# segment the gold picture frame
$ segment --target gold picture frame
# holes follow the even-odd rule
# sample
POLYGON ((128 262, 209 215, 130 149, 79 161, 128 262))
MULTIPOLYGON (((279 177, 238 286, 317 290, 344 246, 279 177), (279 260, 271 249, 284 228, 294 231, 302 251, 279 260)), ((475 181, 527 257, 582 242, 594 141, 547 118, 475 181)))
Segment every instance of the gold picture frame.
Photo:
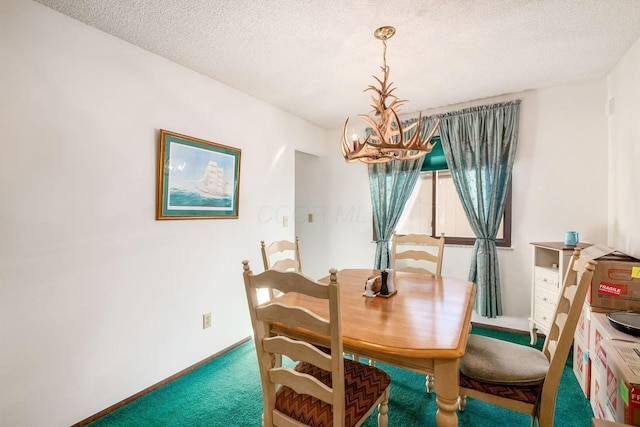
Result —
POLYGON ((185 219, 237 219, 239 215, 239 201, 241 150, 231 147, 161 129, 159 135, 157 174, 156 220, 185 219))

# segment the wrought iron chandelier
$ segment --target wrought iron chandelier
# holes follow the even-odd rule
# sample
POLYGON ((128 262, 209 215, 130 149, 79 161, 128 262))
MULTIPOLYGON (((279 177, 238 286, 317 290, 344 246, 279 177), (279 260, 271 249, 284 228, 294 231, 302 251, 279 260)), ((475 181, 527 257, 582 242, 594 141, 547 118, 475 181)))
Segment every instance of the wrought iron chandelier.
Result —
POLYGON ((371 84, 364 90, 376 92, 372 97, 373 112, 378 119, 377 123, 370 115, 362 114, 358 115, 368 126, 371 130, 362 142, 354 130, 351 136, 351 143, 348 142, 349 137, 347 133, 349 119, 347 119, 343 128, 341 143, 344 159, 349 162, 358 161, 370 164, 387 162, 393 159, 398 160, 413 160, 424 156, 431 151, 434 145, 430 142, 440 124, 439 119, 428 137, 422 140, 421 136, 423 128, 421 121, 421 114, 416 122, 403 128, 398 117, 399 108, 408 101, 401 100, 391 93, 395 90, 393 83, 389 83, 389 68, 386 63, 386 40, 392 37, 395 33, 395 28, 390 26, 384 26, 374 31, 374 36, 383 42, 383 64, 381 68, 383 72, 382 80, 375 76, 371 76, 379 83, 379 88, 371 84), (415 128, 415 132, 410 138, 406 139, 406 133, 415 128))

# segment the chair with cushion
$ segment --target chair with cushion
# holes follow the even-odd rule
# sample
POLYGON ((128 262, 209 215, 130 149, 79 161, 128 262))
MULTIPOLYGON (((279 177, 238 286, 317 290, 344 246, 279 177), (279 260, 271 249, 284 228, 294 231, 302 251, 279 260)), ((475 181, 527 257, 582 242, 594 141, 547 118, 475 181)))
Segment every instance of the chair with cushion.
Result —
POLYGON ((297 272, 271 270, 255 275, 251 272, 248 261, 243 261, 243 275, 252 324, 262 386, 264 410, 262 425, 266 427, 276 426, 339 426, 343 427, 360 426, 378 406, 378 426, 388 427, 388 402, 391 377, 381 369, 343 358, 342 328, 340 304, 340 292, 335 269, 330 270, 330 284, 317 282, 297 272), (277 298, 259 305, 258 290, 265 288, 285 293, 293 292, 327 301, 329 316, 325 319, 303 307, 280 304, 277 298), (330 348, 320 348, 300 339, 275 334, 273 330, 274 323, 280 329, 302 328, 316 336, 326 337, 330 344, 330 348), (295 367, 281 366, 275 360, 280 356, 285 356, 296 362, 295 367))
POLYGON ((430 274, 438 277, 441 276, 445 237, 443 232, 438 238, 423 234, 417 234, 397 235, 394 233, 392 240, 392 260, 391 264, 394 271, 407 271, 422 274, 430 274), (402 250, 403 246, 410 246, 412 249, 402 250))
POLYGON ((261 249, 264 267, 265 270, 272 269, 283 271, 293 270, 298 272, 302 272, 302 262, 300 252, 300 245, 298 236, 297 235, 294 242, 284 240, 276 241, 267 246, 266 246, 264 241, 261 241, 261 249))
POLYGON ((589 290, 596 262, 580 258, 580 249, 575 249, 565 276, 550 330, 541 352, 535 348, 472 334, 469 337, 466 352, 460 362, 460 411, 464 410, 466 397, 470 397, 532 415, 532 427, 537 419, 539 427, 553 427, 553 423, 557 390, 573 339, 574 334, 586 295, 589 290))

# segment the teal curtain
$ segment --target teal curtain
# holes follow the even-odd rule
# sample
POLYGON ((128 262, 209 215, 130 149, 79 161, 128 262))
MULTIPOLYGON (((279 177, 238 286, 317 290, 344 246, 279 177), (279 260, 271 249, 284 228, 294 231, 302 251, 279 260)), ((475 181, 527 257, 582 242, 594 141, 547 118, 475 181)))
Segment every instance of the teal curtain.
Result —
MULTIPOLYGON (((425 157, 423 157, 418 159, 401 161, 393 160, 388 162, 368 165, 368 169, 373 215, 374 229, 377 237, 374 269, 384 269, 390 267, 390 240, 406 203, 412 192, 417 181, 425 157)), ((423 120, 422 137, 427 137, 432 130, 435 123, 434 120, 423 120)), ((411 120, 402 122, 402 126, 406 127, 418 119, 411 120)), ((406 133, 406 137, 410 138, 415 130, 406 133)))
POLYGON ((515 101, 466 109, 437 116, 441 119, 440 130, 441 142, 454 183, 472 229, 477 237, 473 250, 469 279, 477 284, 475 311, 482 316, 492 318, 502 315, 499 266, 495 240, 502 218, 516 150, 518 133, 520 99, 515 101))

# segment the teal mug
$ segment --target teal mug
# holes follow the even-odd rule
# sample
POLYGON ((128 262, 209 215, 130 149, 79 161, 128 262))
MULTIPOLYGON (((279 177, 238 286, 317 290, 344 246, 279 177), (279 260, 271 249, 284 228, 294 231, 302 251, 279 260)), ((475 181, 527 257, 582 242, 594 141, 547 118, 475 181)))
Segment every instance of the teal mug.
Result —
POLYGON ((569 247, 573 247, 577 245, 579 241, 579 237, 578 232, 574 231, 569 231, 565 233, 565 240, 564 242, 565 246, 569 247))

